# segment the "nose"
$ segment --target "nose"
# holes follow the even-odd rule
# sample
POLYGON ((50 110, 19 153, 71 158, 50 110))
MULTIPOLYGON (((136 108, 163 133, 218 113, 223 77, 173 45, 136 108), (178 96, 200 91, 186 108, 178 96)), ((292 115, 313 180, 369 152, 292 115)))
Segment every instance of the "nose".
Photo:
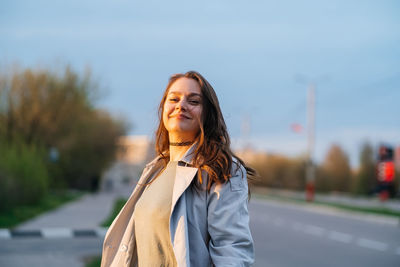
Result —
POLYGON ((176 104, 175 109, 180 110, 186 110, 186 100, 184 99, 182 99, 176 104))

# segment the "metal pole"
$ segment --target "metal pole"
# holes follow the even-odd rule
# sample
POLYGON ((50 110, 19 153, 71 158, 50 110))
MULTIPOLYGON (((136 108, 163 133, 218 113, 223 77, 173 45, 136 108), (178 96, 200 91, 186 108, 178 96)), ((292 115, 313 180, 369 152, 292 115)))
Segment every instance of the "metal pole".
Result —
POLYGON ((250 147, 250 140, 249 140, 251 128, 251 119, 250 114, 246 113, 243 113, 242 115, 241 130, 241 134, 243 142, 243 147, 244 151, 247 151, 250 147))
POLYGON ((308 89, 307 120, 307 129, 308 133, 307 144, 307 155, 306 178, 306 200, 311 202, 314 200, 315 182, 315 170, 313 162, 314 147, 315 139, 315 84, 310 84, 308 89))

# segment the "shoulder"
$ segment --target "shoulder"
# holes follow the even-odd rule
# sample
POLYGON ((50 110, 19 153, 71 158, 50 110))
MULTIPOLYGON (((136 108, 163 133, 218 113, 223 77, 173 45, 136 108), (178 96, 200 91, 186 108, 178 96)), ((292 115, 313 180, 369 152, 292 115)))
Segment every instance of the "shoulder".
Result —
POLYGON ((245 168, 234 156, 232 159, 231 176, 231 178, 229 179, 228 183, 230 187, 231 191, 242 191, 242 190, 247 192, 248 185, 247 184, 247 173, 245 168))
POLYGON ((152 160, 145 165, 145 169, 151 168, 152 167, 161 161, 161 156, 159 155, 157 156, 152 160))
POLYGON ((244 166, 236 157, 232 157, 231 175, 233 177, 231 178, 239 176, 244 179, 248 178, 247 177, 247 172, 244 166))
MULTIPOLYGON (((207 195, 208 196, 207 201, 209 211, 214 215, 227 212, 225 213, 231 214, 233 211, 239 214, 243 213, 243 211, 247 209, 247 207, 249 196, 246 169, 239 161, 235 161, 232 165, 232 174, 231 178, 227 181, 223 183, 215 183, 211 186, 210 190, 207 195)), ((214 218, 220 218, 218 216, 214 218)))
POLYGON ((246 194, 247 194, 248 189, 247 178, 247 173, 245 167, 234 157, 232 157, 231 176, 228 181, 227 181, 223 183, 214 183, 211 188, 211 193, 219 192, 220 193, 225 192, 225 194, 231 192, 242 192, 246 194))

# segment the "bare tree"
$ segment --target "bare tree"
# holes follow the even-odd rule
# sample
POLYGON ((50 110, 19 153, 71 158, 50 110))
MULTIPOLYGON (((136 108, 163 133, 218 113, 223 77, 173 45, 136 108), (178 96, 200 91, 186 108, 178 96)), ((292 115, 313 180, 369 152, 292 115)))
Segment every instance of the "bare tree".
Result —
POLYGON ((376 172, 376 160, 374 156, 374 152, 373 148, 371 144, 367 142, 365 142, 362 147, 359 160, 360 162, 360 166, 358 171, 356 175, 356 186, 355 191, 359 194, 367 194, 371 193, 375 189, 377 185, 376 172))
MULTIPOLYGON (((317 184, 323 184, 324 190, 322 191, 334 191, 349 192, 351 187, 351 171, 347 154, 343 150, 339 145, 333 144, 328 151, 322 164, 319 176, 317 179, 317 184)), ((317 190, 319 187, 317 185, 317 190)))

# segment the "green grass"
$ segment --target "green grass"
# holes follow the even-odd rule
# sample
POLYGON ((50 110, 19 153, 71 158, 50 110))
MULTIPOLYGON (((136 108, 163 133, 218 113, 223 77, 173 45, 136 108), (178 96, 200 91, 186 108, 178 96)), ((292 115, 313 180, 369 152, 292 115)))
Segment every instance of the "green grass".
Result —
POLYGON ((85 265, 85 267, 99 267, 101 264, 101 256, 95 256, 90 258, 89 258, 85 265))
POLYGON ((23 222, 43 213, 54 209, 70 201, 75 200, 82 196, 85 193, 81 192, 54 192, 48 194, 38 203, 34 205, 26 205, 20 206, 4 211, 0 211, 0 228, 12 228, 23 222))
POLYGON ((322 206, 327 206, 332 207, 343 210, 359 212, 364 213, 382 215, 396 217, 400 217, 400 212, 396 210, 392 210, 387 208, 381 207, 364 207, 356 206, 345 204, 335 203, 320 201, 307 202, 306 200, 281 196, 271 195, 266 195, 254 193, 253 194, 255 197, 269 199, 298 203, 306 205, 307 204, 314 204, 322 206))
POLYGON ((113 209, 111 213, 107 219, 100 225, 104 227, 109 227, 124 205, 126 203, 127 199, 123 198, 120 198, 115 201, 113 209))

